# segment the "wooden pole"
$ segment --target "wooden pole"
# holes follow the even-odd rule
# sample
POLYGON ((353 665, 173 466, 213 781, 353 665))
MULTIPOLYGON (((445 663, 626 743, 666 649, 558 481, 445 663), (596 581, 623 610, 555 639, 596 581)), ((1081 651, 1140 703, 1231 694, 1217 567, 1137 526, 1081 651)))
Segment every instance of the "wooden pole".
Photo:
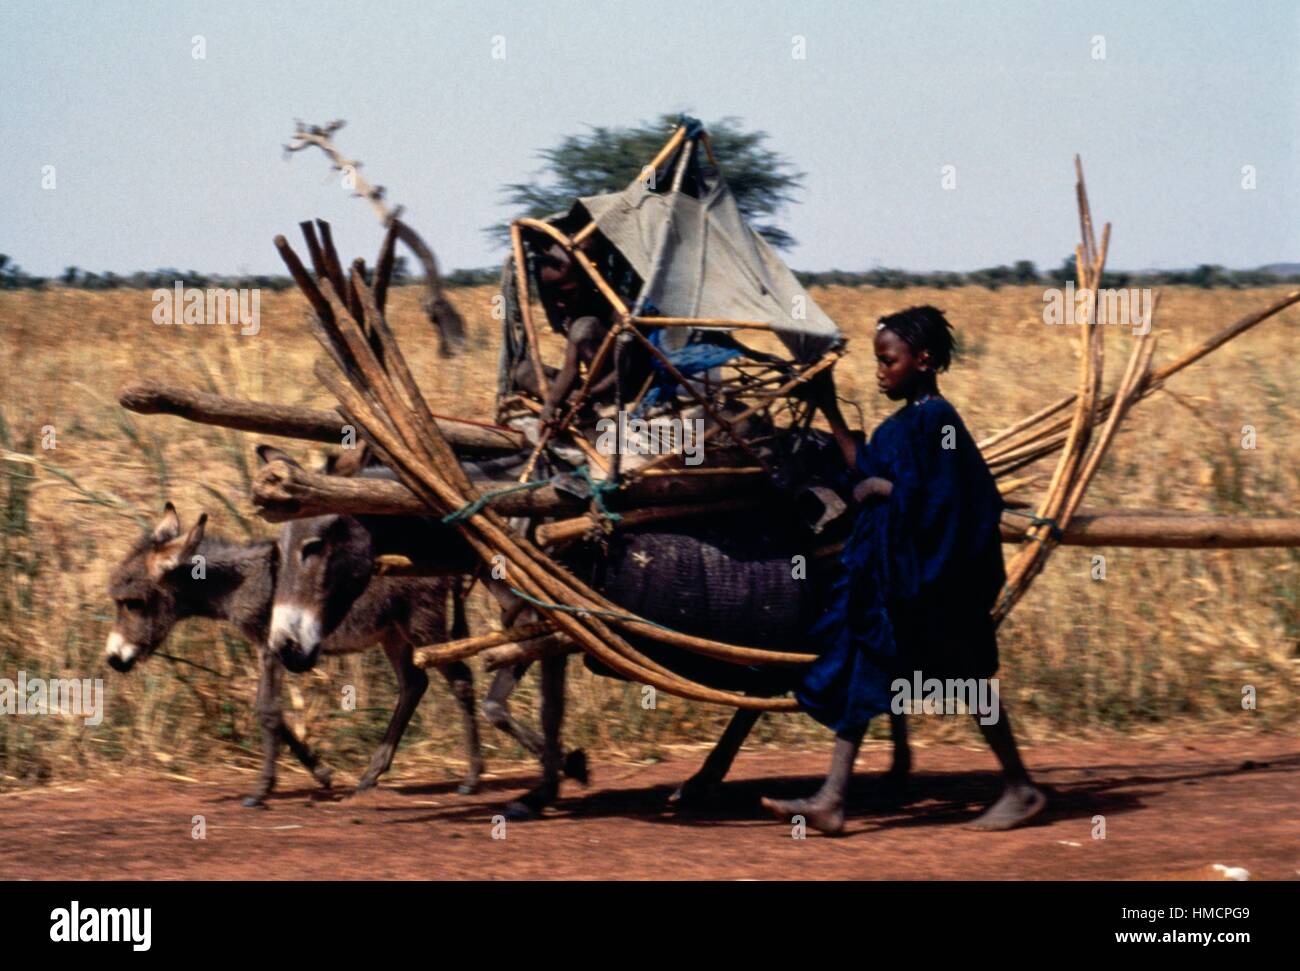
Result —
MULTIPOLYGON (((758 508, 764 504, 760 497, 727 499, 715 502, 652 507, 621 513, 620 527, 642 526, 650 523, 709 515, 718 515, 758 508)), ((589 515, 543 524, 536 529, 536 540, 539 545, 547 546, 565 543, 578 539, 597 526, 589 515)))
MULTIPOLYGON (((1065 529, 1061 545, 1088 547, 1106 546, 1148 548, 1222 549, 1300 547, 1300 518, 1240 518, 1187 514, 1126 514, 1121 511, 1077 514, 1065 529)), ((1019 542, 1028 539, 1029 519, 1005 513, 1000 528, 1005 542, 1019 542)))
MULTIPOLYGON (((232 398, 150 381, 141 381, 127 386, 119 394, 119 403, 129 410, 144 414, 168 414, 196 422, 262 434, 338 444, 343 440, 343 426, 349 423, 337 412, 232 398)), ((520 450, 526 443, 522 434, 507 428, 437 416, 438 425, 453 446, 463 451, 502 454, 520 450)))
POLYGON ((415 666, 424 668, 441 665, 471 657, 486 649, 503 645, 522 643, 554 632, 553 625, 547 622, 537 622, 490 633, 448 642, 442 644, 416 649, 414 656, 415 666))
POLYGON ((507 644, 487 649, 481 654, 485 671, 490 672, 554 655, 580 653, 582 649, 564 634, 555 633, 516 644, 507 644))
POLYGON ((522 233, 518 224, 511 224, 511 236, 514 264, 514 280, 521 318, 528 342, 529 357, 541 396, 544 401, 549 390, 549 384, 541 358, 537 332, 533 322, 527 265, 522 240, 522 233))
MULTIPOLYGON (((323 475, 283 462, 270 462, 253 476, 252 500, 265 520, 276 522, 325 514, 418 516, 431 514, 428 506, 403 483, 385 479, 323 475)), ((748 473, 723 471, 718 476, 658 476, 630 481, 606 500, 611 507, 619 509, 690 504, 725 498, 753 497, 766 495, 766 480, 748 473)), ((587 510, 587 501, 549 483, 538 488, 502 494, 490 505, 505 517, 573 517, 587 510)), ((476 490, 486 492, 516 484, 512 481, 477 479, 476 490)))

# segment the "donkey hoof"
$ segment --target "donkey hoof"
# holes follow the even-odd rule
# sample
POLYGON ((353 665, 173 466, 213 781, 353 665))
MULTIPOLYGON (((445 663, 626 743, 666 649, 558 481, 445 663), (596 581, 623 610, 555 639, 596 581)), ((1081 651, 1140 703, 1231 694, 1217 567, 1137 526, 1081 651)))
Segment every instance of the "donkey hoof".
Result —
POLYGON ((242 808, 255 809, 266 809, 267 807, 263 797, 250 795, 243 798, 242 803, 242 808))
POLYGON ((564 759, 563 772, 565 776, 584 785, 588 785, 589 777, 587 758, 584 750, 576 749, 569 752, 564 759))
POLYGON ((520 800, 516 800, 509 803, 505 808, 503 814, 508 821, 529 821, 538 818, 540 811, 532 806, 520 800))
POLYGON ((321 788, 327 790, 332 789, 332 771, 328 769, 313 770, 313 775, 321 788))
POLYGON ((667 798, 671 808, 678 810, 700 809, 715 806, 720 799, 721 787, 719 783, 690 778, 683 783, 667 798))
POLYGON ((477 781, 467 781, 457 785, 456 792, 459 795, 471 795, 475 794, 479 791, 480 785, 477 781))

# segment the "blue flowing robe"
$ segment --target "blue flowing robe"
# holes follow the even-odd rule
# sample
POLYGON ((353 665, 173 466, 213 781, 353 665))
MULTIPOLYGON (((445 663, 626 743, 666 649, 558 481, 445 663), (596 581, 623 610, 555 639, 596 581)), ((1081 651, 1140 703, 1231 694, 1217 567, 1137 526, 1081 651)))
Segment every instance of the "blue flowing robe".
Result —
POLYGON ((894 485, 889 498, 871 497, 861 508, 840 560, 843 569, 832 586, 827 609, 810 631, 811 649, 819 655, 795 695, 808 714, 839 733, 861 732, 873 716, 890 710, 892 680, 921 671, 921 678, 986 678, 998 668, 998 650, 990 612, 1005 581, 999 525, 1004 505, 990 471, 955 408, 938 396, 905 406, 881 424, 857 454, 856 473, 886 479, 894 485))

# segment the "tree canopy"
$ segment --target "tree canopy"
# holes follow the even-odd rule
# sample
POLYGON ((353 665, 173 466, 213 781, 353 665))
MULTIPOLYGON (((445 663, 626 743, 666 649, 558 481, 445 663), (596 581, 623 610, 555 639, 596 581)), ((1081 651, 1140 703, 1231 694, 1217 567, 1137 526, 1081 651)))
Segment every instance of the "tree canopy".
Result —
MULTIPOLYGON (((568 210, 577 197, 623 190, 639 174, 644 166, 656 153, 679 122, 676 116, 664 115, 659 121, 631 127, 591 127, 586 133, 564 137, 556 146, 538 152, 544 164, 533 181, 504 186, 505 204, 512 208, 511 219, 525 216, 539 218, 568 210)), ((789 248, 796 240, 771 220, 793 199, 793 191, 801 186, 804 175, 786 158, 767 146, 767 132, 746 130, 738 119, 727 117, 706 125, 718 162, 742 214, 774 247, 789 248)), ((509 220, 491 226, 487 231, 498 242, 508 242, 509 220)))

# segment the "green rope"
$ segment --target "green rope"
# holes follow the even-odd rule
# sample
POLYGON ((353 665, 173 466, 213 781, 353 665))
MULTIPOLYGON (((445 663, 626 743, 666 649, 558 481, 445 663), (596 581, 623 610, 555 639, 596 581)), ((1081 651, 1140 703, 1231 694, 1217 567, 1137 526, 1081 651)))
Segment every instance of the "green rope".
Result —
MULTIPOLYGON (((1063 532, 1055 520, 1047 517, 1042 517, 1035 514, 1007 508, 1005 512, 1013 515, 1022 516, 1029 519, 1032 525, 1048 527, 1051 536, 1059 543, 1063 541, 1064 536, 1063 532)), ((1041 537, 1026 537, 1026 539, 1034 539, 1041 542, 1041 537)))
POLYGON ((597 482, 591 478, 589 464, 584 464, 576 470, 590 491, 592 499, 599 513, 608 521, 616 523, 622 519, 621 515, 608 509, 604 501, 604 493, 610 493, 618 491, 620 484, 611 480, 597 482))
POLYGON ((632 614, 622 613, 598 608, 576 607, 543 601, 528 594, 512 586, 511 591, 518 596, 533 605, 548 610, 554 610, 584 616, 589 615, 618 620, 632 621, 654 627, 674 634, 679 633, 671 628, 632 614))
MULTIPOLYGON (((480 511, 487 505, 499 497, 521 491, 536 489, 554 483, 556 476, 550 478, 517 484, 486 492, 474 500, 444 516, 441 521, 446 524, 451 524, 467 519, 480 511)), ((584 464, 575 470, 590 491, 591 497, 601 515, 611 522, 617 522, 622 519, 621 515, 608 509, 604 501, 604 494, 617 491, 620 487, 619 483, 607 480, 598 482, 591 478, 589 466, 584 464)))
POLYGON ((536 489, 551 483, 551 479, 522 483, 486 492, 474 500, 441 518, 443 523, 450 524, 466 519, 481 511, 484 506, 501 496, 520 491, 536 489))

